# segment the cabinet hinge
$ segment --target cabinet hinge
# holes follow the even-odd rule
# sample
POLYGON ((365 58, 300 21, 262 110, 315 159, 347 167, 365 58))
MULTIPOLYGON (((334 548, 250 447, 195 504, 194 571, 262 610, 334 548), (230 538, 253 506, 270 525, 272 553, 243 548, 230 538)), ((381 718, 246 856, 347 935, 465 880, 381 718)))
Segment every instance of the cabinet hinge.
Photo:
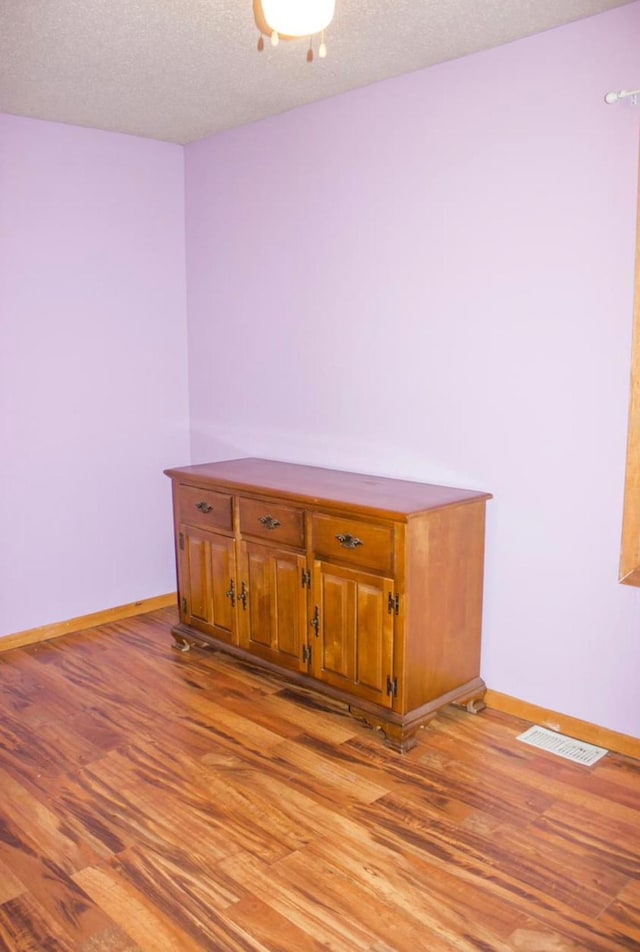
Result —
POLYGON ((400 598, 398 593, 389 593, 388 600, 388 613, 398 615, 399 613, 399 602, 400 598))
POLYGON ((184 550, 184 535, 181 531, 179 534, 179 546, 180 550, 184 550))
POLYGON ((386 694, 393 698, 397 697, 398 693, 398 688, 397 677, 392 678, 388 675, 387 679, 386 694))
POLYGON ((181 601, 182 614, 185 616, 188 614, 187 609, 187 600, 184 596, 181 601))
POLYGON ((311 574, 309 570, 303 568, 301 575, 301 583, 303 588, 311 589, 311 574))
POLYGON ((312 650, 310 645, 304 644, 302 650, 302 659, 304 663, 310 664, 312 656, 312 650))

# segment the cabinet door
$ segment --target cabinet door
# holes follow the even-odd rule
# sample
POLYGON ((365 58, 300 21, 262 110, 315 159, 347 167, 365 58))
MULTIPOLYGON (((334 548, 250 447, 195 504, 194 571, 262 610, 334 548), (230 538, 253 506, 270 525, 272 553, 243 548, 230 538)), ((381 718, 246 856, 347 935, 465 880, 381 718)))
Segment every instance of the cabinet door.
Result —
POLYGON ((307 642, 307 592, 304 582, 306 561, 303 556, 256 543, 242 542, 240 551, 239 598, 240 644, 254 654, 285 667, 306 672, 308 667, 306 648, 307 642))
POLYGON ((387 691, 388 679, 392 679, 394 619, 392 600, 394 586, 392 580, 337 566, 317 560, 314 564, 314 585, 312 594, 317 612, 316 638, 312 638, 312 660, 314 677, 354 695, 390 707, 393 699, 387 691))
POLYGON ((181 616, 184 623, 209 633, 229 643, 236 643, 235 579, 236 573, 234 539, 186 526, 180 526, 180 598, 181 616))

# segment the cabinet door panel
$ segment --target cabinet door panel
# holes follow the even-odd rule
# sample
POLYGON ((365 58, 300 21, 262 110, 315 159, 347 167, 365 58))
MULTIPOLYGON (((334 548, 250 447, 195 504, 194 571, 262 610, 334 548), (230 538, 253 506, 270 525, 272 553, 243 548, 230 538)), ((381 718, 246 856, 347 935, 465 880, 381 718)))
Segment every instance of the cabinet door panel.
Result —
POLYGON ((307 671, 307 662, 303 660, 303 648, 307 640, 307 622, 306 591, 302 585, 302 574, 306 564, 303 556, 281 551, 270 546, 243 542, 241 546, 241 592, 243 584, 246 592, 246 609, 241 607, 241 642, 244 647, 267 659, 296 670, 307 671))
POLYGON ((268 552, 258 550, 248 549, 246 559, 246 584, 243 577, 243 582, 248 590, 248 598, 246 610, 249 623, 248 640, 251 646, 260 645, 272 649, 274 622, 274 601, 271 591, 271 566, 268 552))
POLYGON ((314 675, 327 683, 361 697, 389 706, 392 699, 387 693, 387 679, 392 677, 394 616, 389 610, 389 597, 393 591, 393 581, 322 562, 316 562, 314 572, 314 592, 317 599, 320 617, 319 634, 314 657, 314 675))
POLYGON ((277 650, 296 658, 301 658, 301 641, 306 639, 306 593, 302 588, 301 576, 304 565, 303 559, 275 554, 273 561, 276 611, 275 628, 277 632, 277 650))
POLYGON ((228 594, 232 580, 235 580, 235 551, 233 539, 213 533, 203 532, 187 526, 180 526, 181 537, 184 541, 181 577, 181 588, 186 606, 183 610, 183 619, 186 623, 213 633, 224 640, 235 642, 235 608, 228 594))
POLYGON ((322 639, 319 645, 323 670, 352 681, 356 680, 355 659, 355 645, 357 637, 356 596, 356 583, 334 575, 327 571, 322 576, 320 603, 322 623, 322 639))
POLYGON ((187 603, 187 613, 191 618, 207 624, 211 622, 212 612, 209 581, 207 544, 202 538, 186 535, 187 589, 186 597, 187 603))
POLYGON ((388 596, 391 590, 391 582, 387 590, 379 585, 379 580, 375 579, 375 585, 360 581, 356 587, 356 617, 358 621, 357 679, 359 683, 376 692, 386 692, 387 676, 392 674, 392 659, 387 650, 391 648, 392 640, 391 635, 385 638, 385 631, 393 626, 393 620, 388 610, 388 596))
POLYGON ((225 537, 212 535, 209 542, 210 574, 212 589, 212 624, 218 629, 223 629, 231 634, 235 629, 235 609, 228 594, 232 580, 235 580, 236 571, 235 564, 235 549, 233 540, 225 537))

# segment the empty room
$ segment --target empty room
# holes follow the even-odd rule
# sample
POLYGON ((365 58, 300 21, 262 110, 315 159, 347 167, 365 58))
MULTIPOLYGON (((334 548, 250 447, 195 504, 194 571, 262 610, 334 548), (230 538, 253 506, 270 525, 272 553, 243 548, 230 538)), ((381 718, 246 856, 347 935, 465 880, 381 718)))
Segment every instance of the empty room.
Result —
POLYGON ((492 1, 450 0, 162 0, 0 0, 0 947, 10 952, 219 950, 373 952, 554 952, 640 948, 640 266, 637 259, 640 140, 640 0, 492 1))

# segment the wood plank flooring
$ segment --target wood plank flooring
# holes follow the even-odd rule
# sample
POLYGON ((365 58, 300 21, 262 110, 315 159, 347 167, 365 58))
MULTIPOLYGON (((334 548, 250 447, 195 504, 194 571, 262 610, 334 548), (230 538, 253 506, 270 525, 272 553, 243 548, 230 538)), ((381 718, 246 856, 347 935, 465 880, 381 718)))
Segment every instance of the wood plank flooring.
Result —
POLYGON ((612 754, 589 769, 515 742, 525 723, 489 710, 476 716, 448 708, 422 733, 417 748, 403 756, 384 748, 379 735, 348 716, 343 708, 208 649, 182 654, 171 645, 172 608, 0 654, 0 948, 11 951, 166 952, 261 950, 268 952, 431 952, 509 950, 516 952, 640 949, 640 762, 612 754))

